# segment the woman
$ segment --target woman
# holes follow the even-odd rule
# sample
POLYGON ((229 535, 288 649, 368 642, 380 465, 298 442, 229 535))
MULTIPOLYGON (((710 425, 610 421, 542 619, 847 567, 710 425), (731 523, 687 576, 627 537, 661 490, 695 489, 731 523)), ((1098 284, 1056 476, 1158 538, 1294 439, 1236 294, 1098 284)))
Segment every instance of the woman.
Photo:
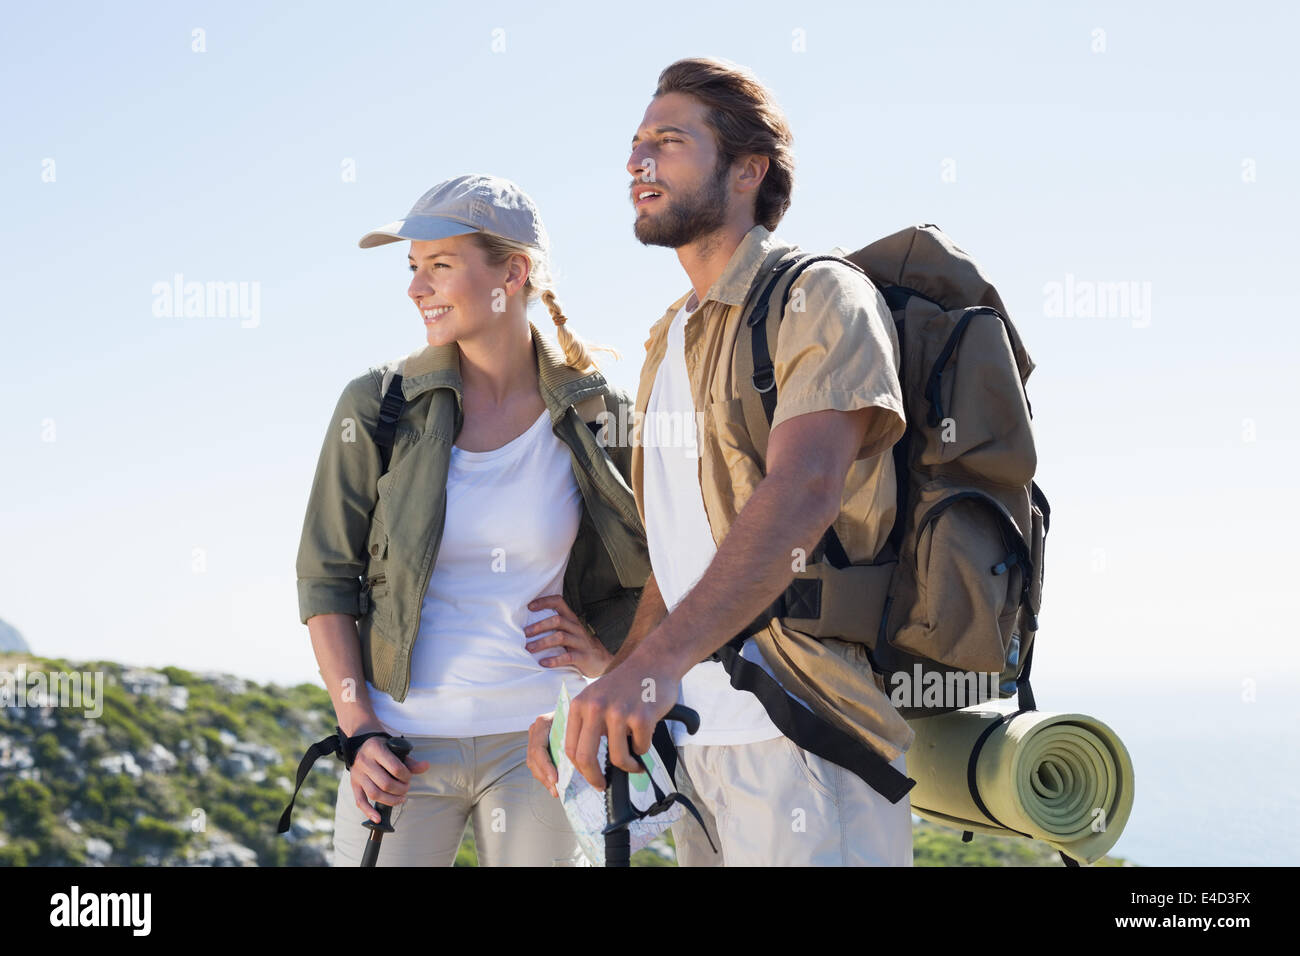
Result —
POLYGON ((465 176, 434 186, 404 218, 362 237, 363 248, 409 238, 410 296, 424 324, 428 346, 385 368, 372 368, 345 387, 323 446, 305 521, 297 565, 300 607, 344 736, 381 733, 353 743, 355 758, 340 783, 336 809, 334 865, 357 865, 370 832, 362 823, 379 819, 374 800, 395 806, 379 865, 447 865, 453 862, 468 818, 472 823, 481 864, 547 865, 577 863, 579 850, 562 808, 531 775, 525 763, 528 728, 538 714, 552 710, 562 686, 573 695, 603 671, 625 636, 649 568, 644 536, 629 487, 630 448, 603 447, 604 424, 631 412, 632 400, 607 386, 584 344, 570 332, 548 276, 546 233, 532 201, 513 183, 493 177, 465 176), (541 297, 557 327, 557 349, 526 318, 527 303, 541 297), (385 735, 405 735, 415 746, 404 764, 385 747, 385 735), (391 460, 385 468, 383 445, 391 443, 391 460))

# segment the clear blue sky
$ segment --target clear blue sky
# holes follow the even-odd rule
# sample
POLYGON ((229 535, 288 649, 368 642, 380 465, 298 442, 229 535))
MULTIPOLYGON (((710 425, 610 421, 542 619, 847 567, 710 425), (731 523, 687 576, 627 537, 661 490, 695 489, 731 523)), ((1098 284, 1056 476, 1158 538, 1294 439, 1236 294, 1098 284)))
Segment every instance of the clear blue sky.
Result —
POLYGON ((648 327, 687 284, 672 252, 638 245, 625 192, 627 144, 663 66, 682 55, 717 54, 751 66, 778 94, 795 132, 798 190, 779 233, 810 250, 858 246, 912 223, 937 222, 993 275, 1038 367, 1030 381, 1043 487, 1054 505, 1037 668, 1044 689, 1054 680, 1174 681, 1193 676, 1270 687, 1297 668, 1295 470, 1297 125, 1292 44, 1298 18, 1269 4, 753 4, 617 9, 607 4, 27 4, 9 7, 0 41, 0 314, 5 338, 0 353, 0 612, 43 654, 226 670, 262 680, 316 680, 316 664, 296 610, 294 560, 313 466, 341 386, 366 367, 419 346, 424 330, 406 298, 405 245, 358 250, 361 233, 400 216, 433 182, 471 171, 516 179, 537 200, 551 234, 561 297, 577 330, 624 351, 610 379, 634 389, 648 327), (188 281, 258 283, 261 310, 255 328, 235 318, 155 316, 153 287, 179 273, 188 281), (1069 276, 1091 282, 1149 282, 1150 320, 1049 316, 1045 288, 1069 276))

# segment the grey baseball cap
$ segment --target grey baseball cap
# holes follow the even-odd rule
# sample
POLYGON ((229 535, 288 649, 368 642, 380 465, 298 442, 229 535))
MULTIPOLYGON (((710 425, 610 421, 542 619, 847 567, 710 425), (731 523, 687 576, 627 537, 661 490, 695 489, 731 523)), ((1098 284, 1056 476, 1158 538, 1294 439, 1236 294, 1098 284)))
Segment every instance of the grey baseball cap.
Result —
POLYGON ((516 184, 503 178, 487 175, 466 175, 442 182, 429 190, 415 203, 406 217, 366 233, 359 242, 360 248, 369 248, 404 239, 417 240, 433 240, 482 231, 547 250, 548 238, 539 213, 531 198, 516 184))

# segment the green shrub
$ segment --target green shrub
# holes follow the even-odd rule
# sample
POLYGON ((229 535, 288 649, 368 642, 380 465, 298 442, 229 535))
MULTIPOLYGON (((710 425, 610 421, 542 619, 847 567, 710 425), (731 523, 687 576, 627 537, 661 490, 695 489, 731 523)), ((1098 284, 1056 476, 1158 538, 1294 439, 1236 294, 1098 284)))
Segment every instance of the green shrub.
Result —
POLYGON ((133 829, 134 835, 138 840, 162 846, 168 848, 173 848, 180 845, 187 839, 188 831, 182 830, 174 825, 151 816, 143 816, 135 822, 133 829))
POLYGON ((32 753, 38 767, 49 768, 57 766, 63 759, 58 738, 52 733, 47 731, 36 738, 32 744, 32 753))

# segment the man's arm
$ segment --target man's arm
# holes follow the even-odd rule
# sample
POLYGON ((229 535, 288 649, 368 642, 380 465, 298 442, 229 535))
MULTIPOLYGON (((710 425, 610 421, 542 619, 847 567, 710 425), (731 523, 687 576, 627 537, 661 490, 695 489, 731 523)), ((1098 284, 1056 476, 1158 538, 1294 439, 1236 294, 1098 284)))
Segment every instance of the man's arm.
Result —
POLYGON ((873 415, 887 412, 874 408, 847 412, 822 410, 780 423, 769 436, 769 471, 745 504, 700 580, 652 634, 642 641, 641 659, 664 661, 682 673, 730 640, 782 592, 794 577, 795 548, 808 555, 837 516, 848 471, 873 415))
POLYGON ((600 736, 608 736, 613 764, 631 771, 638 769, 626 746, 629 732, 639 753, 649 749, 654 724, 676 701, 676 686, 688 669, 728 641, 779 595, 793 578, 794 548, 810 553, 838 513, 847 473, 876 414, 894 414, 885 408, 869 407, 848 412, 828 409, 801 415, 778 424, 769 436, 768 473, 745 504, 700 580, 671 613, 606 671, 605 675, 572 703, 566 736, 566 753, 592 785, 603 786, 603 772, 593 759, 600 736), (645 702, 647 687, 654 689, 645 702))

